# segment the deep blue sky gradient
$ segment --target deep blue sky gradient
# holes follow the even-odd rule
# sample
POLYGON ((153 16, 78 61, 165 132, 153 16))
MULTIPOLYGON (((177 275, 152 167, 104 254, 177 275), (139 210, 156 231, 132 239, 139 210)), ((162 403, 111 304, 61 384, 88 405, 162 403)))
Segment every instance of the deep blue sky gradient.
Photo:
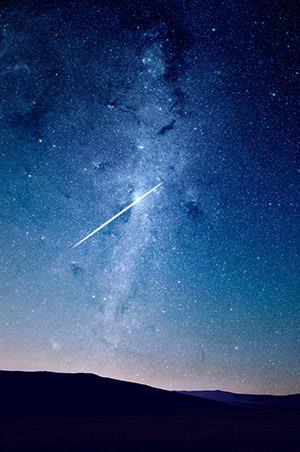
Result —
POLYGON ((299 332, 299 178, 297 104, 299 69, 297 65, 296 13, 295 2, 261 1, 88 1, 65 2, 15 1, 2 3, 0 21, 0 77, 1 215, 0 360, 2 368, 92 372, 167 388, 188 389, 222 389, 243 392, 287 393, 300 391, 299 332), (105 229, 74 250, 71 246, 160 181, 164 185, 105 229))

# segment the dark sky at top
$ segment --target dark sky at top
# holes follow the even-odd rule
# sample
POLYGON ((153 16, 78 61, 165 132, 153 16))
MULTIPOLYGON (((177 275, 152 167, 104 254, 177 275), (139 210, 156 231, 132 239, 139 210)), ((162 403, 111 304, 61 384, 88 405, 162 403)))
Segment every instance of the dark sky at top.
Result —
POLYGON ((298 136, 296 87, 299 78, 295 1, 151 1, 33 1, 2 2, 0 21, 0 185, 1 193, 0 226, 1 265, 0 308, 0 368, 91 372, 166 388, 195 389, 217 388, 243 392, 287 393, 300 391, 299 294, 299 163, 296 158, 298 136), (161 181, 162 186, 97 234, 75 249, 71 246, 161 181))

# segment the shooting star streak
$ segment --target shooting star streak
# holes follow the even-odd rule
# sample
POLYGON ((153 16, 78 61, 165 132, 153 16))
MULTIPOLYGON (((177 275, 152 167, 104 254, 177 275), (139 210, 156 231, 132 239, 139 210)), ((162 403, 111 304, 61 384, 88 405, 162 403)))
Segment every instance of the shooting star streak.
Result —
POLYGON ((162 182, 161 182, 147 192, 135 200, 130 204, 111 218, 94 230, 81 240, 71 247, 75 248, 80 245, 91 237, 105 227, 116 219, 141 201, 146 197, 157 189, 162 185, 162 182))

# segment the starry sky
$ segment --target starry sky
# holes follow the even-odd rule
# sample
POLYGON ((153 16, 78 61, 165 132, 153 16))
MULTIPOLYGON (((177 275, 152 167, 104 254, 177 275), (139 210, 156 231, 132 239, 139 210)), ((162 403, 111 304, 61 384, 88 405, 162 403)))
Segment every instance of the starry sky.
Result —
POLYGON ((220 389, 241 392, 282 394, 300 391, 299 225, 299 161, 297 157, 297 68, 296 2, 255 0, 202 1, 198 0, 49 1, 1 1, 0 18, 0 269, 0 367, 5 369, 89 372, 170 389, 220 389), (77 248, 71 246, 160 182, 162 186, 77 248))

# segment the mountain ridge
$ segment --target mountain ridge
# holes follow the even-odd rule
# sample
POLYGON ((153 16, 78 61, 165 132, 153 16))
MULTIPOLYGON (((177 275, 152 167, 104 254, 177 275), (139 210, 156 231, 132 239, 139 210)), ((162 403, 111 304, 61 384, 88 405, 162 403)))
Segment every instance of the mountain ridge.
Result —
POLYGON ((255 409, 259 410, 263 409, 268 410, 279 410, 284 408, 293 411, 300 412, 300 394, 297 393, 284 395, 262 394, 251 394, 235 393, 227 391, 215 390, 196 390, 190 391, 184 390, 179 392, 182 394, 191 396, 197 398, 216 401, 236 406, 255 409))

